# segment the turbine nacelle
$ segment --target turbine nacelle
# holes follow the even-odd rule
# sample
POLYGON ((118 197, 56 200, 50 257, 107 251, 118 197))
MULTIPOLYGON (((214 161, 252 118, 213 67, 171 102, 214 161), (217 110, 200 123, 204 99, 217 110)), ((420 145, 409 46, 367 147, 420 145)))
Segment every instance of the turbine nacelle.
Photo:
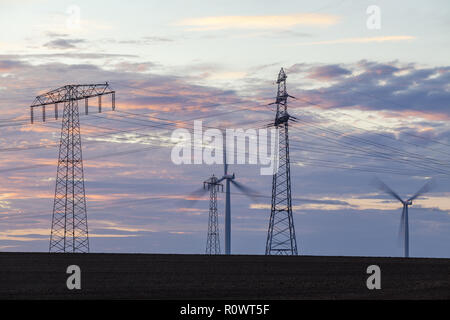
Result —
POLYGON ((235 179, 235 174, 233 173, 232 175, 228 174, 227 174, 222 177, 222 179, 226 179, 233 180, 235 179))

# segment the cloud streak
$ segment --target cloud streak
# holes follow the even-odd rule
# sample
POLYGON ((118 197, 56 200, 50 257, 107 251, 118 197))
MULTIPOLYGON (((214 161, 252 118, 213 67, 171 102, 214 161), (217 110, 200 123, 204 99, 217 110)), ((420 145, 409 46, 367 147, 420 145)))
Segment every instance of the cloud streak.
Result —
POLYGON ((44 48, 45 47, 52 49, 73 49, 77 47, 76 45, 82 43, 87 42, 83 39, 67 39, 59 38, 48 42, 44 44, 44 48))
POLYGON ((190 27, 195 30, 208 30, 231 29, 276 29, 292 27, 299 25, 318 27, 326 27, 334 25, 338 23, 340 19, 338 16, 328 14, 306 13, 297 13, 299 14, 279 15, 240 16, 212 16, 208 17, 184 19, 176 23, 176 25, 190 27))
POLYGON ((367 37, 345 38, 332 40, 318 41, 300 43, 297 45, 319 45, 340 44, 344 44, 367 43, 375 43, 390 42, 407 41, 417 39, 413 36, 403 35, 396 35, 394 36, 383 36, 367 37))

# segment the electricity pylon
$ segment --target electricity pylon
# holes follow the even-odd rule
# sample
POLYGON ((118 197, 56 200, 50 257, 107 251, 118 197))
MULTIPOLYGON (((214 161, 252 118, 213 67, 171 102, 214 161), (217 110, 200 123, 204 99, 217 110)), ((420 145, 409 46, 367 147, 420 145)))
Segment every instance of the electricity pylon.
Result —
POLYGON ((206 248, 206 254, 212 255, 221 253, 220 246, 220 242, 218 222, 217 197, 217 192, 221 188, 223 192, 223 185, 219 183, 217 177, 213 176, 204 182, 204 188, 210 191, 209 219, 208 222, 208 230, 206 248))
POLYGON ((282 67, 277 78, 278 89, 275 103, 277 107, 275 120, 273 126, 278 130, 279 158, 279 164, 278 171, 273 174, 271 210, 266 247, 265 255, 297 255, 297 247, 292 209, 290 168, 289 147, 288 124, 292 117, 287 113, 287 97, 293 97, 287 94, 286 87, 286 75, 282 67))
POLYGON ((115 109, 115 92, 110 89, 109 84, 73 85, 68 85, 49 92, 43 95, 37 96, 30 108, 31 112, 31 123, 34 123, 34 109, 42 106, 42 120, 46 121, 45 106, 55 104, 55 118, 58 119, 58 103, 64 104, 57 171, 50 240, 49 252, 56 252, 73 253, 78 252, 89 253, 89 242, 85 191, 80 129, 78 100, 85 99, 85 113, 88 114, 88 98, 98 97, 98 108, 101 113, 101 97, 108 94, 112 94, 112 108, 115 109))

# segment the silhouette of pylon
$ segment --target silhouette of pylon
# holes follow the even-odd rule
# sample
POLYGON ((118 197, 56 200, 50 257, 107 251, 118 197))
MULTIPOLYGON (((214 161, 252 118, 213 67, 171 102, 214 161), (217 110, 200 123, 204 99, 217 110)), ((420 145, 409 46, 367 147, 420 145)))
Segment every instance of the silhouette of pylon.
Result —
POLYGON ((115 92, 109 89, 108 82, 104 84, 76 85, 67 85, 37 97, 31 107, 31 122, 34 122, 33 110, 37 107, 42 107, 42 120, 45 121, 45 107, 50 104, 55 104, 55 118, 58 119, 58 104, 63 102, 64 106, 60 142, 52 220, 49 251, 54 252, 73 253, 78 252, 89 253, 89 243, 86 202, 81 141, 78 100, 85 99, 85 113, 88 114, 88 98, 98 97, 98 108, 101 113, 101 95, 112 94, 112 108, 115 109, 115 92))
POLYGON ((217 191, 222 187, 223 192, 223 185, 219 183, 217 177, 213 176, 204 182, 204 187, 208 189, 210 192, 209 218, 208 223, 208 230, 206 248, 206 254, 214 255, 221 253, 220 246, 220 242, 218 220, 217 195, 217 191))
POLYGON ((273 174, 271 210, 266 247, 266 255, 297 255, 297 247, 292 209, 291 185, 290 170, 289 145, 288 126, 290 116, 287 111, 287 99, 289 96, 286 90, 286 75, 282 67, 277 78, 278 89, 276 101, 277 109, 274 125, 278 132, 279 156, 278 160, 279 164, 278 171, 273 174))
POLYGON ((64 106, 57 173, 53 211, 50 245, 49 252, 89 252, 89 243, 84 178, 82 155, 78 103, 75 99, 64 103, 64 106))

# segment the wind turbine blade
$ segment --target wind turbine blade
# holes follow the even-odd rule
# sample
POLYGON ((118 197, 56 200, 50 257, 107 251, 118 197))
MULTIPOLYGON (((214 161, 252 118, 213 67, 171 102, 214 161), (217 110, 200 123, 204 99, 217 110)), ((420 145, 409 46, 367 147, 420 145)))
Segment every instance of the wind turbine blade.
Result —
POLYGON ((377 177, 374 181, 376 185, 379 189, 384 191, 392 196, 401 202, 404 203, 404 202, 399 195, 390 188, 383 182, 379 179, 377 177))
POLYGON ((403 246, 402 245, 404 241, 405 225, 405 206, 403 206, 401 218, 398 234, 398 238, 397 241, 399 246, 403 246))
POLYGON ((182 200, 178 201, 178 203, 179 203, 183 202, 183 206, 192 207, 200 200, 202 200, 200 198, 205 195, 208 191, 207 189, 202 187, 188 194, 186 198, 182 200), (189 201, 188 205, 184 204, 185 201, 189 201))
POLYGON ((228 172, 227 156, 226 145, 226 135, 225 138, 223 140, 223 155, 224 171, 224 175, 226 176, 228 172))
POLYGON ((429 192, 434 186, 435 185, 435 181, 433 180, 429 180, 420 190, 410 198, 408 199, 411 201, 417 198, 425 193, 429 192))
POLYGON ((251 199, 255 201, 257 201, 260 196, 260 194, 256 191, 250 188, 245 186, 238 182, 234 180, 231 180, 231 183, 245 195, 251 199))

